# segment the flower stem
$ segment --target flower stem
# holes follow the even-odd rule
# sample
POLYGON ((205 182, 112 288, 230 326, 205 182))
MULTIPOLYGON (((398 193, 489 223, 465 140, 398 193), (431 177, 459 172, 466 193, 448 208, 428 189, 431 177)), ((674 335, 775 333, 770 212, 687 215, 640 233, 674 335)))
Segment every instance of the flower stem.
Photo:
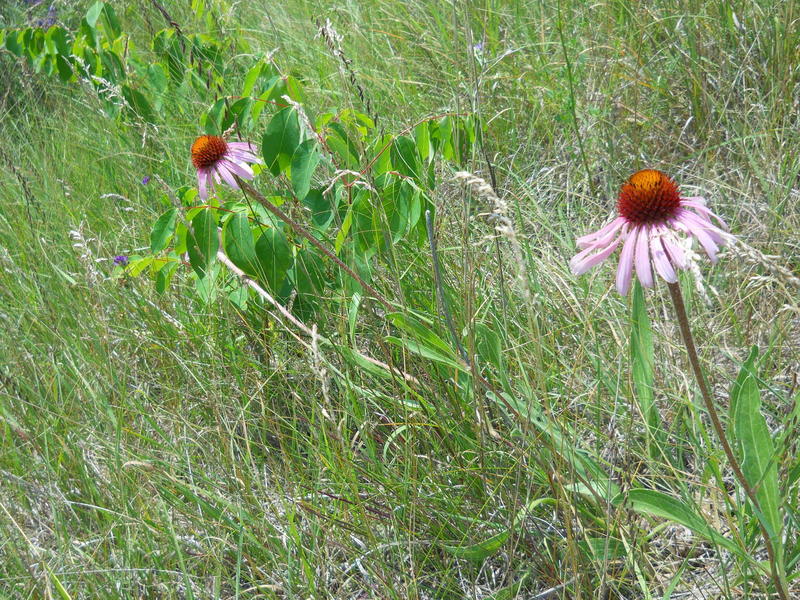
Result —
MULTIPOLYGON (((679 283, 667 283, 672 298, 682 336, 684 341, 691 366, 700 389, 702 397, 713 426, 736 478, 740 483, 756 512, 761 512, 758 500, 754 491, 747 481, 733 452, 718 415, 706 381, 702 371, 690 327, 679 283)), ((770 536, 759 520, 759 525, 761 530, 769 560, 772 578, 778 594, 781 600, 789 600, 781 574, 781 570, 777 564, 775 552, 770 536)))

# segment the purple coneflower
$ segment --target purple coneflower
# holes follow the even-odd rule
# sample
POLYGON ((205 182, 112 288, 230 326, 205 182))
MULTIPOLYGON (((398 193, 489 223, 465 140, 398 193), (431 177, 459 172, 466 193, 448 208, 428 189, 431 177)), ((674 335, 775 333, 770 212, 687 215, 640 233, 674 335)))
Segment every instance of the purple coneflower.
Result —
POLYGON ((577 245, 582 249, 570 262, 571 271, 576 275, 582 274, 609 257, 621 243, 622 248, 615 284, 620 294, 626 295, 630 288, 634 271, 642 285, 652 288, 654 281, 651 263, 659 276, 669 283, 677 282, 676 269, 688 269, 689 261, 681 237, 697 239, 711 261, 715 263, 718 249, 730 239, 725 222, 707 208, 705 199, 700 197, 681 197, 676 182, 658 170, 646 169, 634 173, 622 187, 617 204, 619 216, 596 232, 578 238, 577 245))
POLYGON ((247 163, 256 163, 261 162, 255 153, 255 148, 248 142, 226 142, 221 136, 204 135, 197 138, 192 145, 191 150, 192 161, 197 170, 199 194, 202 200, 206 200, 208 196, 208 187, 214 188, 214 184, 223 181, 235 189, 239 188, 235 176, 248 180, 253 179, 254 173, 247 163))

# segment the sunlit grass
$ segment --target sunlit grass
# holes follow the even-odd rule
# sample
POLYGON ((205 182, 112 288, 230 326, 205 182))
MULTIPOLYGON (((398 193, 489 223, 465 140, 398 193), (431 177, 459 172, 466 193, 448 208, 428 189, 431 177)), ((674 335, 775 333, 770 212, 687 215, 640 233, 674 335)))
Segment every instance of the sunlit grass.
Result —
MULTIPOLYGON (((382 340, 397 333, 372 302, 351 313, 348 304, 331 300, 315 319, 318 330, 343 339, 414 376, 416 385, 377 376, 343 355, 314 356, 264 313, 243 314, 222 299, 205 306, 180 274, 162 296, 145 280, 111 280, 113 257, 147 248, 150 225, 168 205, 155 178, 143 186, 144 175, 157 175, 174 188, 194 181, 187 149, 199 131, 197 117, 215 98, 168 103, 167 118, 158 128, 123 125, 105 117, 93 92, 36 75, 2 50, 0 56, 0 323, 0 591, 13 598, 56 595, 53 573, 73 597, 524 598, 554 587, 553 598, 756 597, 769 583, 759 573, 734 568, 729 555, 678 527, 600 502, 579 488, 578 449, 598 462, 620 488, 651 487, 680 497, 724 534, 758 545, 747 515, 730 509, 726 461, 706 421, 678 338, 663 287, 646 294, 655 337, 656 401, 668 440, 661 454, 649 448, 629 367, 630 303, 612 292, 613 270, 605 266, 578 280, 567 270, 576 237, 608 220, 620 182, 640 167, 670 172, 689 193, 703 195, 751 249, 727 249, 696 291, 684 281, 702 359, 720 408, 751 344, 760 346, 762 397, 787 492, 789 532, 794 532, 796 451, 794 443, 798 328, 798 197, 797 27, 791 3, 752 2, 734 12, 725 2, 568 4, 551 2, 383 2, 220 6, 214 27, 239 30, 253 54, 275 50, 278 62, 305 82, 309 103, 317 110, 364 107, 341 64, 318 37, 314 20, 330 18, 379 122, 388 132, 445 111, 476 111, 487 127, 483 145, 476 148, 469 170, 496 184, 512 215, 519 253, 484 220, 491 206, 445 172, 437 198, 436 229, 445 295, 462 343, 502 397, 431 361, 394 351, 382 340), (507 531, 509 536, 485 562, 468 559, 478 544, 507 531), (544 416, 553 436, 517 416, 544 416)), ((398 246, 374 278, 382 294, 430 317, 432 334, 452 342, 436 297, 430 254, 398 246)), ((118 10, 140 47, 167 22, 150 5, 118 10)), ((211 27, 180 2, 163 4, 187 32, 211 27)), ((83 7, 63 9, 63 22, 76 27, 83 7)))

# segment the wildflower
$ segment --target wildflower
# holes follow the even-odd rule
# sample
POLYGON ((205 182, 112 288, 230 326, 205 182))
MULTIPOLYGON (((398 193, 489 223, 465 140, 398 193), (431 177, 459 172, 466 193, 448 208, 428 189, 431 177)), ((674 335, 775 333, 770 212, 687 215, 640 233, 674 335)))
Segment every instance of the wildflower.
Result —
POLYGON ((651 287, 655 284, 651 264, 659 276, 669 283, 677 282, 676 269, 687 269, 690 265, 690 259, 683 247, 684 240, 697 239, 712 263, 716 262, 717 250, 731 239, 725 222, 707 208, 705 199, 700 197, 681 197, 676 182, 658 170, 646 169, 634 173, 622 187, 617 204, 619 216, 596 232, 578 238, 577 245, 582 249, 570 262, 571 271, 576 275, 582 274, 609 257, 621 243, 622 247, 615 285, 620 294, 626 295, 630 288, 634 270, 642 286, 651 287))
POLYGON ((142 177, 141 184, 143 185, 147 185, 149 182, 151 178, 149 175, 142 177))
POLYGON ((191 146, 191 157, 198 174, 198 188, 201 199, 206 200, 208 196, 208 187, 214 188, 214 182, 219 183, 223 181, 235 189, 239 188, 235 176, 248 180, 253 179, 254 173, 247 163, 258 163, 262 161, 255 155, 255 148, 248 142, 226 142, 221 136, 204 135, 197 138, 191 146))
POLYGON ((114 264, 123 267, 127 266, 127 265, 129 261, 128 257, 125 255, 117 255, 113 260, 114 264))

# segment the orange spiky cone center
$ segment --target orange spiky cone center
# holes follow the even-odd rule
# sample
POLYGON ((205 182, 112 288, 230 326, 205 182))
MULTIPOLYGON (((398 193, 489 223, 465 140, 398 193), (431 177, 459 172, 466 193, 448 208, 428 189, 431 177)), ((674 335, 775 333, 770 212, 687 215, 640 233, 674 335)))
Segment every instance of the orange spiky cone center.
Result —
POLYGON ((191 147, 191 155, 193 164, 197 169, 208 168, 212 166, 224 156, 227 150, 228 146, 223 137, 208 135, 204 135, 197 138, 193 143, 191 147))
POLYGON ((633 224, 645 224, 663 222, 676 215, 680 205, 680 196, 677 184, 669 177, 661 171, 650 169, 645 169, 634 173, 622 187, 620 193, 618 201, 618 213, 633 224))

